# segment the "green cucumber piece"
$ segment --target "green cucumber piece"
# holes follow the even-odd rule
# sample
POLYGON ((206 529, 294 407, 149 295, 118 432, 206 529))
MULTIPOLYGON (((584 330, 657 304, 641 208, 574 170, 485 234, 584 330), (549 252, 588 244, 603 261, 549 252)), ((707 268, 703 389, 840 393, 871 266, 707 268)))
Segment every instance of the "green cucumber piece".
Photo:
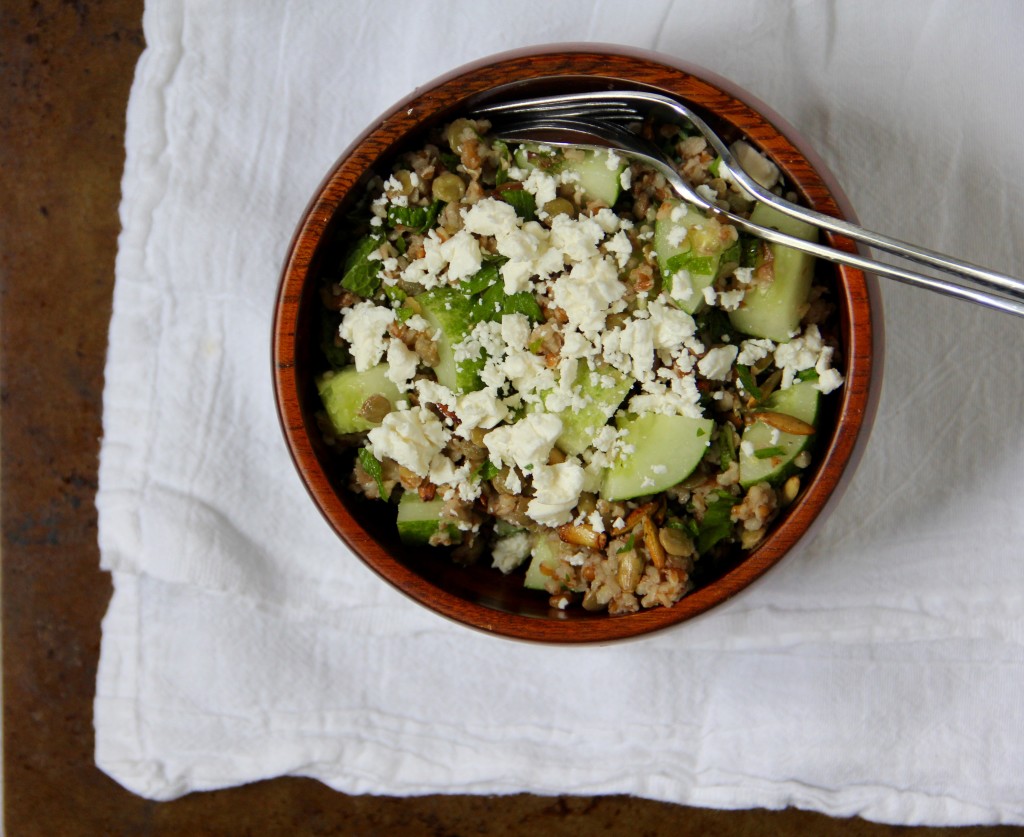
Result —
POLYGON ((416 296, 424 318, 432 328, 431 336, 440 331, 435 341, 440 362, 434 369, 438 382, 459 394, 482 389, 480 374, 486 360, 482 355, 477 358, 456 362, 454 347, 466 337, 472 329, 474 321, 473 306, 479 304, 480 298, 471 296, 456 287, 439 287, 416 296))
POLYGON ((587 151, 582 160, 565 160, 564 169, 574 171, 578 176, 578 184, 586 196, 592 200, 606 203, 609 207, 614 206, 621 192, 621 177, 628 164, 625 158, 618 155, 610 157, 608 152, 600 151, 587 151))
MULTIPOLYGON (((740 483, 745 489, 763 481, 777 486, 795 470, 794 459, 810 445, 815 436, 791 434, 779 430, 777 438, 773 427, 758 419, 743 431, 739 455, 740 483), (775 449, 776 453, 767 456, 763 454, 775 449)), ((793 416, 817 428, 820 394, 812 382, 800 382, 786 389, 775 391, 764 403, 764 409, 793 416)))
POLYGON ((667 200, 655 224, 654 246, 666 292, 676 305, 691 315, 696 312, 705 304, 703 291, 713 283, 718 273, 722 256, 726 249, 719 234, 721 227, 717 220, 708 217, 695 208, 676 200, 667 200), (673 230, 684 228, 687 232, 678 243, 671 243, 673 230), (672 216, 678 206, 685 211, 679 221, 673 221, 672 216), (690 295, 683 298, 686 288, 690 288, 690 295))
POLYGON ((580 454, 592 444, 596 433, 605 425, 618 408, 632 387, 633 379, 628 375, 608 365, 601 365, 593 371, 586 361, 580 361, 574 384, 580 388, 582 396, 590 400, 582 409, 561 411, 558 415, 562 422, 562 430, 555 445, 569 456, 580 454), (611 385, 606 385, 609 377, 612 381, 611 385))
POLYGON ((541 534, 536 539, 531 552, 531 560, 524 579, 524 586, 529 589, 542 591, 546 589, 546 582, 551 577, 540 568, 545 565, 550 571, 556 570, 560 563, 557 547, 557 540, 545 534, 541 534))
POLYGON ((386 377, 389 365, 382 363, 360 373, 353 365, 332 373, 328 372, 317 380, 317 389, 334 431, 340 435, 361 432, 376 427, 379 423, 370 422, 358 414, 367 398, 378 394, 387 398, 393 408, 402 397, 396 385, 386 377))
MULTIPOLYGON (((739 331, 752 336, 772 339, 777 342, 787 342, 799 327, 813 278, 815 258, 811 255, 783 245, 770 244, 773 257, 774 280, 766 286, 755 286, 748 290, 740 307, 728 313, 732 324, 739 331)), ((809 241, 817 241, 818 235, 817 228, 791 217, 764 203, 758 203, 750 217, 751 222, 809 241)))
MULTIPOLYGON (((439 531, 441 514, 444 506, 444 500, 439 497, 429 501, 423 501, 415 491, 405 491, 400 498, 397 511, 397 531, 402 542, 409 545, 429 545, 430 538, 439 531)), ((461 534, 454 529, 452 541, 461 541, 461 534)))
POLYGON ((622 191, 621 177, 628 165, 628 160, 617 154, 616 159, 610 158, 607 151, 585 150, 580 158, 568 158, 559 150, 541 151, 542 146, 534 144, 526 144, 517 149, 515 156, 517 166, 526 170, 530 170, 537 167, 536 157, 542 157, 551 162, 542 167, 543 171, 554 176, 566 171, 573 172, 577 175, 575 182, 587 198, 606 203, 609 207, 614 206, 622 191), (612 166, 607 165, 611 159, 612 166))
POLYGON ((651 413, 622 420, 618 426, 626 432, 621 442, 634 447, 633 453, 622 457, 606 471, 600 495, 611 502, 658 493, 675 485, 690 475, 704 456, 711 439, 714 423, 712 419, 696 419, 688 416, 656 414, 651 413))

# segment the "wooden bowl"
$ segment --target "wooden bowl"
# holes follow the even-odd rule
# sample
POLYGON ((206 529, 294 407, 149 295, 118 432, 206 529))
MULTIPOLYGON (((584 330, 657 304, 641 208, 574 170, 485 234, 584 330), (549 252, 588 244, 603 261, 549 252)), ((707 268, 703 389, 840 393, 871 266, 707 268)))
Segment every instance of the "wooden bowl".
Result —
MULTIPOLYGON (((669 58, 621 49, 579 44, 508 53, 460 69, 421 88, 388 111, 345 151, 312 199, 291 243, 278 294, 273 327, 273 369, 278 409, 287 444, 311 497, 340 538, 376 573, 417 602, 460 623, 507 637, 557 643, 601 642, 633 637, 685 621, 734 596, 778 562, 821 514, 853 463, 861 429, 867 425, 873 408, 873 308, 878 309, 873 282, 858 270, 819 264, 820 276, 829 284, 839 309, 844 387, 826 401, 827 412, 818 435, 815 458, 800 496, 776 522, 769 536, 753 551, 716 564, 716 571, 677 605, 618 616, 549 608, 546 595, 523 589, 519 575, 506 576, 484 564, 468 568, 454 565, 440 550, 404 546, 396 536, 393 511, 346 491, 348 465, 322 441, 314 416, 320 406, 313 379, 322 368, 317 357, 316 321, 319 266, 349 207, 363 192, 372 171, 385 172, 396 153, 417 146, 429 128, 454 118, 480 103, 529 95, 619 87, 651 88, 676 96, 699 112, 728 139, 742 135, 774 160, 791 186, 808 206, 842 218, 843 198, 811 151, 799 148, 793 130, 748 95, 701 69, 676 64, 669 58)), ((853 242, 826 234, 829 245, 853 251, 853 242)), ((349 560, 341 549, 337 560, 349 560)))

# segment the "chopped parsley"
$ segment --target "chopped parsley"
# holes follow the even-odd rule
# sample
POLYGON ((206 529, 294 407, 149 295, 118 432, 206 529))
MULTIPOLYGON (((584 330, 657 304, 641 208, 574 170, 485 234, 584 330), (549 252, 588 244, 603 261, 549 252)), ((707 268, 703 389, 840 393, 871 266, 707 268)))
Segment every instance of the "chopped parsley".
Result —
POLYGON ((369 259, 370 254, 379 248, 383 240, 379 235, 367 235, 358 241, 354 248, 345 261, 343 268, 343 276, 340 284, 345 289, 364 298, 372 297, 380 287, 381 281, 379 275, 380 259, 369 259))
POLYGON ((373 454, 368 448, 361 448, 358 453, 358 459, 363 468, 376 482, 380 496, 385 501, 389 501, 389 493, 386 489, 383 480, 383 473, 382 464, 373 454))

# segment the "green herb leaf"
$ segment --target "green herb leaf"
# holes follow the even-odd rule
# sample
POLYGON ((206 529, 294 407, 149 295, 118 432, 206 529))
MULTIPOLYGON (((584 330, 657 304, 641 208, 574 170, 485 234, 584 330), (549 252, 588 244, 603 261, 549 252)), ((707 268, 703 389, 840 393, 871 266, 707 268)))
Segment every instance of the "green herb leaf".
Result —
POLYGON ((389 493, 384 486, 382 472, 382 464, 373 454, 368 448, 361 448, 358 453, 358 459, 363 468, 376 482, 380 496, 385 501, 389 501, 389 493))
POLYGON ((720 167, 723 162, 721 156, 715 158, 708 166, 708 171, 712 176, 716 178, 720 176, 720 167))
POLYGON ((625 543, 625 545, 617 550, 617 554, 621 554, 635 550, 635 536, 631 534, 625 543))
POLYGON ((395 310, 396 321, 400 324, 404 324, 415 312, 410 308, 403 306, 395 310))
POLYGON ((455 173, 461 162, 460 156, 449 151, 440 151, 439 154, 441 160, 446 169, 455 173))
POLYGON ((489 460, 485 460, 477 470, 474 476, 476 477, 477 481, 485 481, 490 480, 497 476, 500 470, 496 465, 489 460))
POLYGON ((472 309, 472 318, 474 322, 491 321, 499 321, 501 316, 502 303, 505 296, 503 286, 498 282, 485 289, 480 298, 479 304, 472 309))
POLYGON ((399 234, 392 243, 400 255, 404 255, 406 253, 408 245, 404 236, 399 234))
POLYGON ((731 424, 725 422, 721 427, 719 439, 720 465, 723 471, 727 470, 732 462, 736 461, 737 457, 736 452, 736 443, 735 432, 731 424))
POLYGON ((721 254, 716 278, 728 275, 733 272, 740 263, 741 257, 741 248, 739 239, 725 250, 721 254))
POLYGON ((468 279, 462 280, 459 284, 459 288, 467 294, 472 295, 479 294, 498 281, 500 277, 498 262, 485 263, 478 272, 468 279))
POLYGON ((753 374, 749 366, 738 364, 736 366, 737 375, 744 390, 750 395, 758 401, 762 400, 763 396, 762 392, 757 385, 753 374))
POLYGON ((406 206, 389 205, 387 212, 387 224, 392 227, 404 226, 417 232, 422 233, 433 227, 440 212, 444 205, 443 201, 435 200, 428 206, 418 206, 414 207, 406 206))
POLYGON ((708 495, 705 513, 698 526, 696 547, 699 553, 703 554, 721 541, 731 536, 732 528, 731 510, 734 504, 734 498, 727 492, 718 490, 712 500, 712 495, 708 495))
POLYGON ((396 285, 383 285, 383 291, 386 297, 393 302, 402 302, 407 298, 407 293, 396 285))
POLYGON ((666 269, 670 275, 685 270, 692 275, 708 276, 715 272, 714 258, 707 256, 696 255, 691 252, 677 254, 666 261, 666 269))
POLYGON ((754 457, 757 459, 768 459, 777 456, 783 455, 785 452, 783 448, 779 446, 773 446, 754 451, 754 457))
POLYGON ((798 380, 805 382, 808 381, 815 381, 819 380, 819 374, 813 367, 799 372, 796 376, 798 380))
POLYGON ((757 265, 761 247, 761 240, 751 235, 741 233, 739 238, 740 250, 740 265, 743 267, 754 267, 757 265))
POLYGON ((346 259, 343 268, 343 277, 340 284, 345 289, 362 297, 372 297, 380 287, 379 269, 381 264, 380 260, 370 259, 369 254, 379 248, 383 239, 376 235, 369 235, 359 240, 346 259))
POLYGON ((523 189, 506 189, 497 194, 501 199, 513 206, 518 216, 525 221, 531 221, 536 219, 536 202, 534 196, 529 192, 523 189))
POLYGON ((540 322, 543 318, 543 313, 534 295, 527 291, 504 296, 501 305, 501 315, 519 313, 524 314, 532 322, 540 322))

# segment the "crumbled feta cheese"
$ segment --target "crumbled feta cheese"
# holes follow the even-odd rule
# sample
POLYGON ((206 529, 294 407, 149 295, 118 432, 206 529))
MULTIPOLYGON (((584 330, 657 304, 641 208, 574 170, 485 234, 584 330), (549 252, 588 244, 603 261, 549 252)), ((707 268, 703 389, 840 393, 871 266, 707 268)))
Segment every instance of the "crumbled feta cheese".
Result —
POLYGON ((843 376, 835 369, 829 368, 819 372, 819 378, 815 385, 818 390, 823 394, 827 394, 833 391, 843 384, 844 380, 843 376))
POLYGON ((830 366, 833 349, 824 345, 818 328, 814 323, 807 326, 803 334, 785 343, 779 344, 774 353, 776 365, 783 370, 783 377, 780 385, 782 389, 791 386, 799 372, 813 368, 819 375, 818 387, 822 392, 831 391, 842 383, 842 379, 838 372, 832 375, 825 374, 830 371, 830 366), (822 381, 823 375, 828 380, 822 381), (832 387, 826 390, 821 387, 832 387))
POLYGON ((715 205, 718 199, 717 192, 707 184, 700 184, 695 189, 696 193, 702 197, 711 204, 715 205))
POLYGON ((490 460, 498 467, 508 464, 514 464, 524 470, 545 466, 554 444, 563 429, 561 419, 550 413, 537 412, 528 414, 516 423, 495 428, 484 436, 483 442, 489 453, 490 460))
POLYGON ((389 338, 386 358, 388 366, 386 377, 396 385, 400 392, 409 392, 411 379, 415 376, 419 362, 419 356, 407 347, 402 341, 396 338, 389 338))
POLYGON ((738 350, 736 346, 723 346, 710 349, 697 364, 699 372, 706 378, 710 380, 726 380, 731 372, 732 365, 737 356, 738 350))
POLYGON ((672 227, 668 232, 666 240, 669 246, 673 248, 678 248, 687 235, 689 229, 684 225, 678 225, 672 227))
POLYGON ((456 402, 456 397, 453 391, 447 387, 435 381, 426 379, 422 379, 415 382, 414 387, 418 398, 421 404, 438 404, 448 406, 454 406, 456 402))
POLYGON ((480 270, 482 263, 482 256, 478 242, 467 230, 460 230, 441 245, 440 250, 442 255, 448 263, 447 278, 450 283, 468 278, 480 270))
POLYGON ((521 565, 530 554, 531 550, 531 540, 529 534, 525 532, 518 532, 498 540, 492 549, 492 566, 498 569, 504 574, 508 574, 521 565))
POLYGON ((621 228, 623 229, 621 219, 616 215, 614 211, 607 207, 602 207, 597 212, 592 215, 594 221, 599 225, 606 235, 611 235, 621 228))
POLYGON ((766 357, 775 350, 775 343, 769 339, 765 338, 751 338, 743 341, 740 345, 740 350, 736 360, 737 363, 747 366, 752 366, 760 360, 766 357))
POLYGON ((731 311, 735 310, 739 307, 745 296, 746 292, 743 288, 725 292, 719 292, 718 297, 719 307, 726 311, 731 311))
POLYGON ((519 226, 519 219, 513 207, 508 203, 499 199, 491 198, 485 198, 475 203, 467 209, 462 209, 463 227, 468 232, 481 236, 493 236, 498 237, 519 226))
POLYGON ((605 233, 599 223, 592 218, 585 216, 574 219, 564 214, 559 214, 552 219, 550 233, 552 246, 557 248, 569 262, 582 262, 598 256, 597 244, 604 238, 605 233))
POLYGON ((540 169, 535 167, 529 174, 526 180, 522 181, 524 190, 534 195, 536 206, 540 208, 556 198, 556 183, 555 179, 540 169))
POLYGON ((340 337, 349 343, 357 371, 365 371, 379 363, 387 348, 384 336, 388 326, 396 318, 392 309, 378 306, 369 299, 356 304, 345 312, 339 330, 340 337))
POLYGON ((506 405, 486 390, 478 390, 459 397, 456 402, 455 411, 461 421, 456 431, 456 435, 468 439, 473 429, 478 428, 491 429, 507 418, 509 412, 506 405))
POLYGON ((751 283, 753 279, 753 267, 737 267, 733 274, 737 281, 742 284, 747 285, 751 283))
POLYGON ((604 247, 607 252, 614 257, 619 268, 621 269, 625 267, 633 253, 633 246, 626 232, 621 230, 616 233, 604 243, 604 247))
POLYGON ((545 465, 534 468, 532 474, 533 479, 534 497, 527 506, 527 514, 538 523, 549 526, 558 526, 571 520, 571 511, 577 504, 584 485, 585 476, 583 468, 575 462, 569 460, 555 465, 545 465))
POLYGON ((564 310, 570 324, 586 335, 593 335, 603 330, 607 315, 624 307, 623 297, 627 287, 619 280, 617 266, 609 259, 598 256, 574 264, 568 274, 564 274, 555 281, 553 296, 556 305, 564 310))
POLYGON ((384 418, 380 426, 369 430, 367 438, 376 459, 382 460, 387 457, 420 476, 427 477, 433 457, 441 451, 447 443, 450 435, 435 414, 424 407, 389 412, 384 418))
POLYGON ((648 306, 649 320, 652 330, 652 338, 655 349, 672 349, 684 344, 685 340, 693 336, 696 332, 696 324, 692 316, 681 309, 653 300, 648 306))

